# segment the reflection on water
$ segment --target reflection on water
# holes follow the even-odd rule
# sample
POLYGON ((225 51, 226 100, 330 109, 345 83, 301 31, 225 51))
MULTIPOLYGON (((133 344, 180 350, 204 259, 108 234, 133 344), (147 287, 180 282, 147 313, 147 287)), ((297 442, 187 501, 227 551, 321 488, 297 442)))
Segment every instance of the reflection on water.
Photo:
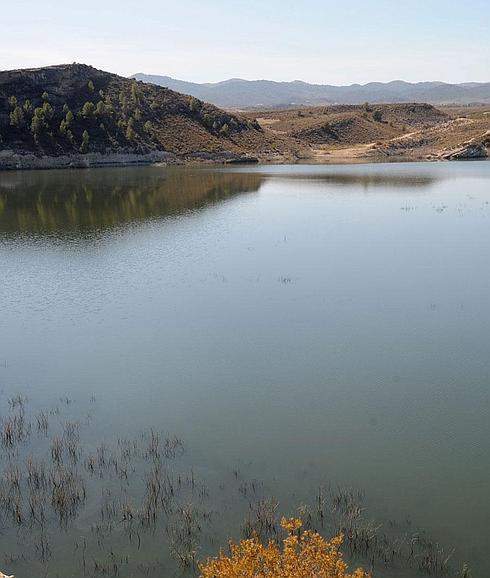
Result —
POLYGON ((371 173, 360 173, 362 174, 337 172, 304 174, 294 172, 290 174, 278 175, 274 176, 278 179, 290 181, 299 181, 344 187, 349 187, 358 186, 366 189, 379 190, 379 188, 398 189, 408 188, 413 189, 421 188, 422 189, 426 188, 440 180, 437 175, 416 173, 410 174, 386 174, 385 172, 371 173))
POLYGON ((442 574, 440 565, 454 546, 451 577, 468 561, 476 578, 490 575, 488 532, 490 480, 490 334, 490 277, 486 247, 490 245, 490 163, 305 167, 150 168, 0 173, 0 569, 21 576, 77 577, 109 575, 159 577, 180 575, 178 556, 205 556, 251 528, 274 528, 274 516, 298 514, 327 533, 347 523, 348 554, 364 565, 375 561, 375 578, 420 578, 420 568, 442 574), (68 495, 58 494, 61 481, 68 495))
POLYGON ((4 173, 0 175, 0 232, 19 233, 44 233, 108 228, 146 219, 167 216, 186 210, 198 209, 240 193, 257 191, 263 178, 258 174, 222 173, 201 170, 191 171, 168 169, 164 171, 150 168, 140 171, 133 169, 111 169, 4 173))
POLYGON ((315 171, 299 172, 294 168, 286 173, 240 170, 172 169, 142 168, 59 171, 31 171, 3 173, 0 177, 0 233, 49 233, 67 231, 105 229, 136 221, 167 216, 187 210, 194 210, 241 193, 256 192, 266 180, 271 179, 292 182, 301 181, 356 190, 360 187, 365 190, 425 189, 445 177, 437 173, 427 174, 419 172, 390 173, 379 169, 375 172, 340 171, 332 166, 328 172, 315 171))

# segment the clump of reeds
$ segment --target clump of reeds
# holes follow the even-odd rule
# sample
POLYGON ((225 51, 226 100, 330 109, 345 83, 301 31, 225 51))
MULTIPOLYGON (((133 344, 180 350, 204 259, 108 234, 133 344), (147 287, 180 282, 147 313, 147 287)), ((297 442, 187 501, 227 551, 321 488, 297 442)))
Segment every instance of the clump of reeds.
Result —
POLYGON ((60 525, 65 526, 78 514, 79 509, 85 501, 86 497, 86 489, 83 481, 73 470, 62 467, 55 468, 50 474, 51 492, 51 500, 52 506, 59 519, 60 525))
POLYGON ((241 531, 244 538, 250 538, 255 535, 265 541, 277 538, 278 528, 277 512, 278 502, 273 498, 265 498, 249 504, 249 512, 242 524, 241 531))

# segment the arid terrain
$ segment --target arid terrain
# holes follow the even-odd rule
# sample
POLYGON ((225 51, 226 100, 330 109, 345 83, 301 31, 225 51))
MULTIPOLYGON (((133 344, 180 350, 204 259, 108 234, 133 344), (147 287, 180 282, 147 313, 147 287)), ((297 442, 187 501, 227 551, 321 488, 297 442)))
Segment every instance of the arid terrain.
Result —
POLYGON ((43 68, 0 72, 0 168, 50 168, 80 166, 199 162, 345 162, 392 159, 420 160, 486 158, 490 141, 490 105, 439 107, 424 103, 337 105, 239 112, 224 110, 191 96, 172 91, 167 88, 122 77, 81 64, 70 64, 43 68))
POLYGON ((486 158, 490 144, 490 106, 480 105, 457 107, 437 107, 427 104, 394 104, 366 105, 347 105, 255 112, 246 114, 251 118, 256 118, 266 134, 271 133, 282 139, 289 138, 304 159, 320 162, 347 162, 366 160, 379 160, 395 158, 411 160, 427 160, 467 158, 486 158))
POLYGON ((0 168, 45 168, 67 166, 89 166, 97 164, 131 164, 135 163, 205 161, 229 162, 249 160, 249 156, 275 154, 279 147, 283 154, 289 150, 287 142, 271 133, 265 133, 254 119, 228 112, 190 96, 157 86, 132 80, 80 64, 72 64, 41 68, 0 72, 0 168))

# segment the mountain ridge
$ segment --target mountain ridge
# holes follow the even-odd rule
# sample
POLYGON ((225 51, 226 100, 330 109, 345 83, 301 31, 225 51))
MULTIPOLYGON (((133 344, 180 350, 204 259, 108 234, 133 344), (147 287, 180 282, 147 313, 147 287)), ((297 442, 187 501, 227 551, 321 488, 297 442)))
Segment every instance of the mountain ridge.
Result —
POLYGON ((490 82, 469 82, 453 84, 440 81, 424 81, 412 83, 401 80, 395 80, 387 82, 371 82, 364 84, 353 84, 342 86, 309 83, 301 80, 285 81, 273 81, 264 79, 250 80, 234 78, 214 83, 197 83, 180 80, 167 76, 136 73, 131 78, 162 86, 193 96, 221 107, 239 108, 309 106, 328 104, 361 104, 365 102, 377 103, 398 102, 428 102, 432 104, 455 104, 490 103, 490 82))

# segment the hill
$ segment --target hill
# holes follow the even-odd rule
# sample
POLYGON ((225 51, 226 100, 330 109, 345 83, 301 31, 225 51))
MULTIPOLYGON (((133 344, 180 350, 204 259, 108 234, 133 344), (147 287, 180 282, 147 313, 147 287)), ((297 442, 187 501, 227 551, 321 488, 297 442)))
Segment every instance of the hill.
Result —
POLYGON ((268 108, 273 107, 308 106, 324 104, 361 104, 365 102, 376 103, 425 102, 435 104, 453 104, 490 103, 490 83, 473 83, 451 84, 436 81, 413 83, 401 81, 394 81, 386 83, 374 82, 363 85, 357 84, 342 86, 311 84, 302 81, 280 82, 265 80, 254 80, 232 79, 216 83, 207 83, 201 84, 182 81, 166 76, 150 75, 139 73, 132 77, 185 93, 222 107, 246 109, 260 107, 268 108))
POLYGON ((257 122, 225 111, 192 97, 164 88, 128 79, 81 64, 72 64, 35 69, 0 72, 0 153, 4 161, 10 155, 23 155, 21 165, 27 154, 35 165, 42 157, 57 158, 67 162, 84 155, 88 158, 137 160, 144 157, 151 159, 170 160, 194 158, 234 160, 258 151, 265 152, 278 146, 270 143, 257 122))
MULTIPOLYGON (((301 153, 304 159, 320 162, 344 162, 374 159, 379 160, 388 158, 428 160, 426 159, 486 158, 490 144, 490 106, 436 108, 432 105, 422 103, 398 104, 342 105, 294 109, 262 111, 257 119, 265 132, 302 144, 301 153)), ((246 117, 255 118, 255 112, 247 112, 246 117)))
MULTIPOLYGON (((358 105, 341 105, 325 107, 319 107, 263 112, 258 120, 265 129, 299 139, 311 145, 348 145, 369 143, 393 138, 413 129, 428 127, 450 119, 447 114, 428 104, 413 103, 409 104, 358 105)), ((254 113, 247 113, 252 118, 254 113)))
POLYGON ((344 105, 257 110, 235 114, 191 96, 152 84, 122 77, 81 64, 72 64, 35 69, 0 72, 0 168, 40 168, 186 162, 191 161, 246 162, 259 160, 267 162, 295 162, 299 160, 329 161, 376 157, 445 158, 483 157, 487 155, 490 116, 486 106, 472 107, 464 106, 447 108, 445 112, 427 103, 408 103, 344 105))

